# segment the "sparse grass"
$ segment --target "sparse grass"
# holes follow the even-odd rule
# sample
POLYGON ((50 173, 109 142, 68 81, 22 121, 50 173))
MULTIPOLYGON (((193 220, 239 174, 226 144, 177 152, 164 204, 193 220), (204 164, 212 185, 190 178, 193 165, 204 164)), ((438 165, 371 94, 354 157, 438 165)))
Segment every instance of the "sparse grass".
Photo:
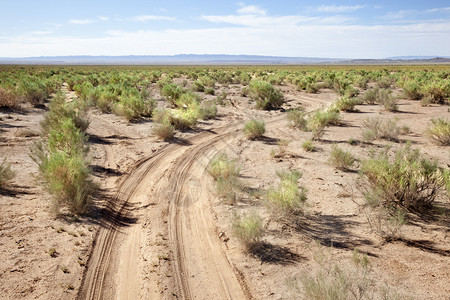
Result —
POLYGON ((4 189, 11 180, 15 177, 15 173, 11 168, 11 163, 10 163, 5 159, 7 158, 3 158, 3 160, 1 160, 0 167, 0 189, 4 189))
POLYGON ((330 164, 337 169, 343 171, 348 171, 356 161, 355 157, 348 151, 343 150, 337 146, 333 144, 331 154, 329 160, 330 164))
POLYGON ((255 213, 247 215, 239 215, 236 213, 233 215, 231 227, 233 235, 248 249, 254 244, 259 242, 264 232, 262 224, 262 219, 255 213))
POLYGON ((430 120, 432 124, 427 128, 426 135, 431 139, 438 144, 443 146, 447 146, 450 145, 450 121, 447 120, 443 118, 434 118, 430 120))
POLYGON ((285 172, 287 171, 277 172, 280 182, 278 186, 268 190, 266 196, 266 204, 272 212, 272 214, 276 219, 289 218, 297 214, 300 214, 304 212, 305 203, 307 198, 306 193, 306 188, 298 186, 298 181, 302 175, 300 172, 295 170, 296 171, 285 172))
POLYGON ((266 130, 265 127, 265 122, 262 120, 251 119, 250 121, 246 122, 244 128, 244 132, 248 139, 253 140, 260 138, 263 136, 266 130))
POLYGON ((310 115, 307 121, 307 125, 308 129, 312 132, 312 140, 318 140, 322 136, 325 128, 330 125, 336 125, 340 123, 340 115, 338 111, 332 109, 330 110, 319 110, 315 111, 312 115, 310 115))
POLYGON ((275 158, 281 158, 285 156, 286 154, 286 149, 289 144, 289 141, 283 140, 278 140, 277 143, 277 150, 275 150, 275 149, 271 151, 271 156, 275 158))
POLYGON ((315 151, 315 147, 312 140, 306 140, 302 143, 302 147, 305 151, 309 152, 311 152, 315 151))
POLYGON ((360 254, 356 249, 353 254, 352 265, 347 268, 342 264, 338 264, 334 263, 331 254, 324 254, 324 249, 315 250, 314 260, 318 267, 318 271, 309 273, 301 277, 300 280, 294 278, 287 281, 288 286, 291 292, 293 299, 334 300, 361 300, 380 299, 391 300, 408 299, 405 297, 401 296, 386 285, 383 286, 375 281, 371 265, 368 257, 364 254, 360 254), (299 280, 301 284, 301 288, 298 282, 299 280))
POLYGON ((401 130, 397 125, 396 121, 392 119, 387 119, 386 121, 382 121, 378 116, 374 118, 368 118, 364 120, 363 125, 366 129, 362 133, 363 140, 368 141, 372 141, 378 139, 382 139, 392 141, 397 141, 401 130))

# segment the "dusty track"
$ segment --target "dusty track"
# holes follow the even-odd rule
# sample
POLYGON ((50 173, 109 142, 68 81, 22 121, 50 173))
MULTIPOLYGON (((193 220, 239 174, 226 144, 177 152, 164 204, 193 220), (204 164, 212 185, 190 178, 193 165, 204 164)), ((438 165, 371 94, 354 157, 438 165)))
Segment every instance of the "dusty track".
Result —
POLYGON ((116 194, 106 209, 104 226, 99 229, 78 299, 104 299, 117 297, 121 299, 154 298, 162 297, 157 274, 151 274, 142 281, 142 251, 152 249, 143 244, 147 231, 168 233, 169 242, 166 249, 172 263, 172 276, 174 295, 183 299, 247 299, 252 296, 239 271, 235 269, 226 256, 222 243, 218 238, 209 202, 210 191, 202 182, 206 175, 206 165, 212 157, 240 135, 236 125, 229 125, 213 131, 202 131, 187 141, 169 144, 152 155, 136 163, 122 180, 116 194))

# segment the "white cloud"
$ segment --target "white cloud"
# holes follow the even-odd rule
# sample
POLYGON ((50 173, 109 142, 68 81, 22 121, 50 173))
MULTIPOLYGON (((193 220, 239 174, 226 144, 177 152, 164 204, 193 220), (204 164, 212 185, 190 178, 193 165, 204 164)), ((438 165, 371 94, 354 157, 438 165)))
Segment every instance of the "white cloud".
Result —
POLYGON ((431 13, 442 12, 446 11, 450 11, 450 7, 446 7, 442 8, 438 8, 430 9, 426 10, 426 12, 431 13))
POLYGON ((440 23, 420 23, 404 25, 378 25, 374 26, 362 25, 345 25, 303 24, 280 29, 275 27, 246 27, 166 30, 158 31, 153 30, 129 32, 119 31, 108 31, 108 35, 101 38, 78 38, 70 36, 38 36, 32 35, 12 37, 0 40, 0 57, 44 56, 61 55, 163 55, 170 55, 182 53, 200 54, 205 53, 224 53, 224 48, 228 54, 246 54, 292 56, 371 58, 379 58, 400 55, 431 55, 429 54, 444 55, 450 52, 450 42, 447 37, 450 33, 450 21, 446 20, 440 23), (440 53, 435 53, 438 48, 440 53))
POLYGON ((416 12, 413 10, 401 10, 399 11, 393 12, 389 12, 385 15, 381 17, 384 19, 389 20, 399 20, 404 19, 414 14, 416 12))
POLYGON ((361 9, 365 7, 365 5, 346 6, 326 5, 322 5, 317 8, 317 11, 322 12, 331 13, 335 13, 352 12, 361 9))
POLYGON ((109 19, 109 17, 101 16, 100 16, 97 18, 101 21, 108 21, 109 19))
POLYGON ((69 23, 81 25, 85 24, 89 24, 95 22, 94 20, 90 19, 72 19, 68 21, 71 22, 69 23))
POLYGON ((240 3, 241 8, 237 10, 238 13, 244 15, 266 15, 266 11, 257 6, 253 5, 246 5, 242 3, 240 3))
POLYGON ((291 16, 269 17, 265 16, 245 15, 235 15, 219 16, 202 16, 201 19, 214 23, 224 23, 252 27, 265 27, 263 28, 272 27, 285 27, 294 26, 301 22, 312 21, 316 19, 316 18, 305 17, 301 16, 291 16))
POLYGON ((177 19, 174 17, 163 16, 149 15, 142 15, 131 18, 130 20, 134 21, 143 22, 153 21, 158 20, 170 21, 174 21, 177 19))

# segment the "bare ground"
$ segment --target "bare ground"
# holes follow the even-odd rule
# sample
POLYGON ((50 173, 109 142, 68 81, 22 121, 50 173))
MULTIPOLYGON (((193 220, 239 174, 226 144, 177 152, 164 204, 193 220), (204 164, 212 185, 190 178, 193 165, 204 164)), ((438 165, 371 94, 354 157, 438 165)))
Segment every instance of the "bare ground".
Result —
MULTIPOLYGON (((399 124, 409 126, 412 133, 401 136, 401 142, 409 141, 423 153, 438 160, 442 166, 450 166, 449 148, 434 145, 423 135, 431 117, 448 117, 448 106, 421 107, 418 102, 401 100, 399 113, 387 113, 378 105, 359 106, 359 112, 343 114, 343 126, 329 127, 320 141, 316 142, 317 152, 306 152, 300 147, 309 134, 290 128, 282 111, 256 111, 247 99, 240 96, 240 86, 232 85, 226 88, 230 105, 219 108, 219 117, 215 120, 202 122, 197 130, 179 133, 171 143, 159 142, 151 133, 152 123, 148 121, 129 124, 118 117, 91 111, 90 138, 92 167, 97 181, 101 183, 102 191, 91 214, 86 217, 63 216, 56 219, 52 212, 51 199, 38 184, 36 165, 29 156, 29 148, 41 138, 34 135, 45 110, 27 107, 22 112, 0 111, 1 157, 6 155, 17 175, 11 185, 0 193, 0 254, 0 294, 6 299, 113 299, 286 299, 292 296, 287 281, 318 271, 314 256, 320 248, 329 253, 331 262, 349 266, 354 248, 369 255, 373 269, 373 276, 379 284, 386 282, 400 293, 419 299, 448 299, 450 276, 450 247, 448 213, 448 199, 439 198, 444 209, 441 215, 414 219, 402 229, 402 239, 385 244, 371 230, 356 203, 363 199, 357 187, 358 173, 337 171, 327 163, 332 144, 337 144, 363 159, 369 155, 369 148, 387 145, 386 141, 377 141, 371 146, 360 142, 362 122, 366 117, 397 118, 399 124), (261 204, 260 194, 276 181, 276 170, 299 170, 304 174, 299 183, 308 188, 308 214, 296 224, 284 225, 271 220, 261 204), (238 159, 241 165, 241 182, 247 192, 241 193, 236 205, 228 206, 214 196, 213 182, 205 170, 209 160, 221 150, 238 159), (264 215, 266 233, 260 246, 247 253, 232 235, 230 229, 231 214, 235 210, 240 212, 257 211, 264 215), (241 132, 244 122, 252 117, 266 120, 267 132, 262 140, 247 141, 241 132), (290 141, 285 155, 274 159, 269 153, 278 148, 276 142, 280 139, 290 141), (347 143, 350 138, 358 141, 354 146, 347 143), (49 254, 52 248, 57 252, 53 256, 49 254)), ((324 107, 337 99, 337 95, 325 89, 318 94, 306 94, 287 86, 282 86, 287 100, 284 109, 302 105, 308 111, 324 107)), ((390 143, 399 148, 400 143, 390 143)))

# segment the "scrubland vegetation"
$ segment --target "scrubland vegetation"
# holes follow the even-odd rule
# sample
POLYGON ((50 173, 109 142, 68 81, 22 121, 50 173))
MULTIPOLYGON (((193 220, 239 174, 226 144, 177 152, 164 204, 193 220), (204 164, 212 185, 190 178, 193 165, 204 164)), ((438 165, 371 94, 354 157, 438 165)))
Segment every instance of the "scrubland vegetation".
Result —
MULTIPOLYGON (((91 119, 104 114, 113 114, 128 127, 138 126, 155 148, 144 150, 142 155, 148 157, 163 145, 180 145, 179 151, 189 149, 203 133, 220 136, 224 131, 232 137, 204 168, 206 177, 201 179, 201 185, 211 180, 211 203, 227 209, 227 228, 231 233, 231 247, 241 247, 249 265, 252 259, 271 263, 277 260, 269 255, 286 252, 275 243, 301 248, 305 241, 318 241, 320 250, 327 247, 333 251, 333 242, 338 242, 340 251, 354 250, 353 263, 344 267, 320 256, 313 257, 315 271, 289 281, 288 286, 295 298, 318 299, 401 299, 395 292, 384 288, 375 278, 370 260, 381 259, 375 254, 370 257, 357 251, 358 247, 367 247, 367 253, 379 251, 385 245, 403 242, 402 247, 420 244, 425 251, 449 255, 448 251, 421 244, 412 237, 416 224, 425 224, 428 219, 437 227, 448 221, 450 182, 448 147, 450 143, 450 124, 448 115, 430 116, 424 128, 414 123, 414 113, 405 110, 411 104, 435 113, 434 106, 447 113, 450 94, 450 72, 448 66, 276 66, 215 67, 211 66, 95 67, 24 67, 2 66, 0 74, 0 108, 6 115, 33 109, 45 110, 39 134, 29 152, 40 172, 37 179, 51 197, 55 211, 77 215, 89 215, 101 188, 94 178, 88 133, 91 119), (342 223, 343 218, 361 218, 347 226, 366 232, 356 239, 342 223), (381 237, 382 245, 372 248, 372 236, 381 237), (342 207, 346 217, 332 215, 342 207), (326 101, 314 103, 322 94, 327 95, 326 101), (358 242, 344 244, 339 239, 352 239, 358 242), (406 239, 401 232, 406 226, 410 230, 406 239), (340 229, 338 237, 329 237, 340 229), (242 158, 244 151, 253 151, 242 158), (331 202, 324 204, 322 196, 331 202), (66 94, 76 95, 69 99, 66 94)), ((8 190, 16 172, 10 157, 0 157, 0 190, 8 190)), ((108 172, 128 176, 127 172, 103 168, 108 172)), ((16 137, 26 139, 28 135, 17 131, 16 137)), ((288 268, 282 263, 272 263, 279 269, 288 268)), ((56 251, 53 247, 47 256, 56 257, 56 251)), ((306 260, 297 259, 295 263, 301 265, 306 260)), ((180 163, 174 159, 170 164, 180 163)))

